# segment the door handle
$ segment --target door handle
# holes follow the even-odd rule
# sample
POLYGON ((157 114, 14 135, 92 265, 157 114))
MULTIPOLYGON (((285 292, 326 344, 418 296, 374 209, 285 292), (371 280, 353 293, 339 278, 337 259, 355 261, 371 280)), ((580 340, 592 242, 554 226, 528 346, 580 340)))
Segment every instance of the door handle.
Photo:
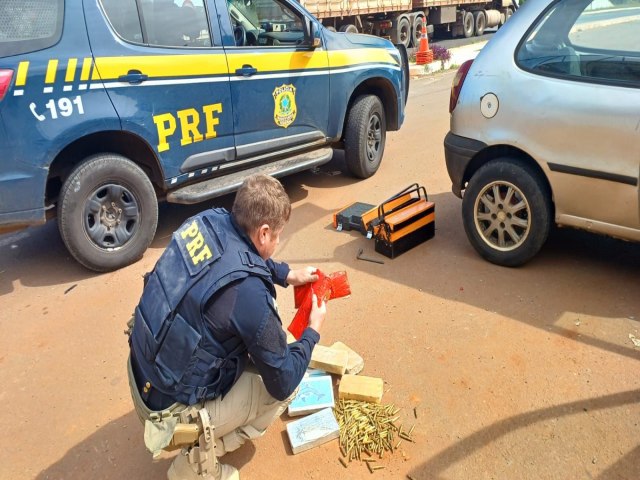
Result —
POLYGON ((148 75, 144 74, 138 70, 129 70, 127 74, 118 76, 118 80, 121 82, 127 82, 131 84, 139 84, 148 79, 148 75))
POLYGON ((235 73, 237 74, 235 75, 240 75, 245 77, 249 77, 257 73, 257 69, 248 64, 244 64, 241 68, 236 69, 235 73))

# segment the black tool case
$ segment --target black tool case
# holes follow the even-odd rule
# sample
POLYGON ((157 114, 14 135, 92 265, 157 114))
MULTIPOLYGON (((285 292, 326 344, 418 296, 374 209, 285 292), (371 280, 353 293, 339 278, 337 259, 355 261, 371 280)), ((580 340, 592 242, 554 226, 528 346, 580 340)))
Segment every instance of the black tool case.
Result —
POLYGON ((355 202, 345 207, 333 215, 333 226, 339 231, 345 231, 356 230, 365 235, 367 234, 367 229, 363 221, 363 216, 368 212, 375 211, 376 209, 375 205, 367 204, 368 203, 355 202))
POLYGON ((419 244, 433 238, 435 231, 435 206, 434 202, 429 202, 425 188, 420 186, 416 183, 410 186, 379 205, 377 209, 377 219, 369 227, 375 242, 375 251, 392 259, 419 244))

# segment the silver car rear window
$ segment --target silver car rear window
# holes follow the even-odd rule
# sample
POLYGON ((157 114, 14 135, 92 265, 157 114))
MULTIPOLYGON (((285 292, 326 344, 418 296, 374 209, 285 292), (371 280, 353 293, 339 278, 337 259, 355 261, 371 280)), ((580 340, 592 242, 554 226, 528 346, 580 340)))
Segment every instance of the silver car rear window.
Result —
POLYGON ((640 86, 640 0, 621 0, 614 4, 608 1, 596 0, 561 0, 553 5, 530 29, 525 41, 521 43, 516 54, 516 61, 520 67, 536 73, 579 80, 629 86, 640 86))

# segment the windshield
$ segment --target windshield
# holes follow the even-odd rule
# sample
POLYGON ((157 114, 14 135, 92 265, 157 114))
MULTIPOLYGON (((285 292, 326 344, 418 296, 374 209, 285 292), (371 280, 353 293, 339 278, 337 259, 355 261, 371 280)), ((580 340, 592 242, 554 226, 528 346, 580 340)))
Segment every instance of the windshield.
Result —
POLYGON ((255 2, 250 0, 228 0, 229 12, 234 19, 242 23, 248 22, 251 25, 252 29, 260 29, 260 24, 256 8, 255 7, 255 2))

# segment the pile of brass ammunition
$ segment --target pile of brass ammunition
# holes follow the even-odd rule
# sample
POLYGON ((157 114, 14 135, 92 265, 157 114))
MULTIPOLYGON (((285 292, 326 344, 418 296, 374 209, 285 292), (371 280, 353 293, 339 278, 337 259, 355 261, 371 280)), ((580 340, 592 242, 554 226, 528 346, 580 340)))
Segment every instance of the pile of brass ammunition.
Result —
POLYGON ((336 416, 340 430, 340 449, 343 457, 339 459, 341 464, 346 468, 347 464, 343 458, 348 461, 357 460, 365 462, 372 474, 375 470, 384 469, 383 465, 375 465, 375 456, 382 459, 385 451, 392 452, 399 448, 403 440, 413 442, 412 434, 414 427, 407 431, 403 431, 403 426, 397 423, 399 418, 398 413, 400 409, 391 404, 385 405, 353 400, 340 400, 335 409, 336 416), (399 439, 396 443, 396 434, 399 439))

